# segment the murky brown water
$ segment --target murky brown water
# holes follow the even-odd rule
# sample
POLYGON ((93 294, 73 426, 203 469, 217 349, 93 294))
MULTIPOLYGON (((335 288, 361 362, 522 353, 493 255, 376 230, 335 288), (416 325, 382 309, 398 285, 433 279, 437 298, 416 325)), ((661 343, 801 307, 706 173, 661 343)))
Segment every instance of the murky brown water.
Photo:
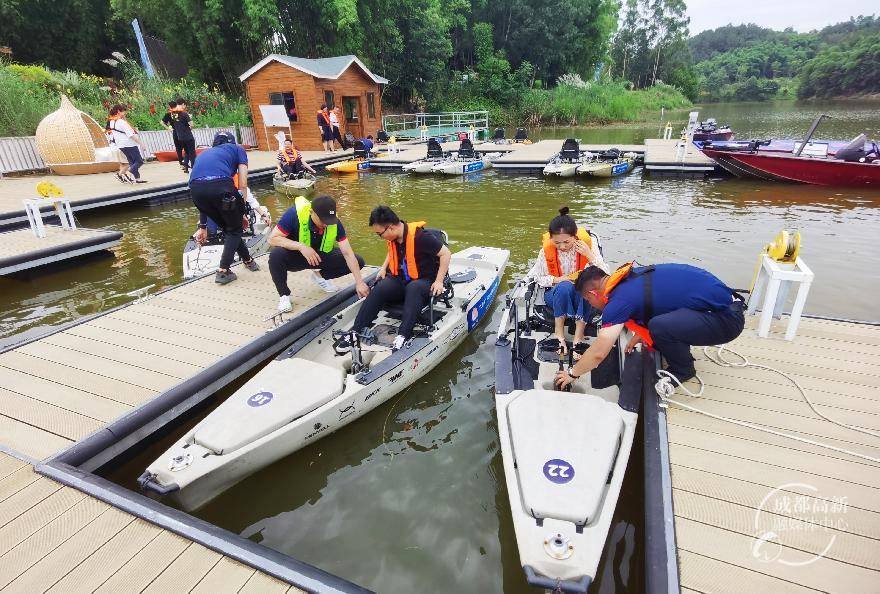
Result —
MULTIPOLYGON (((508 510, 493 410, 493 349, 488 347, 497 314, 418 386, 330 437, 253 476, 199 512, 201 517, 381 592, 525 592, 508 510)), ((546 181, 539 177, 490 172, 463 179, 380 173, 353 178, 320 178, 319 190, 335 196, 355 248, 374 264, 381 260, 384 248, 365 226, 368 211, 378 203, 388 203, 406 218, 424 218, 449 232, 453 249, 476 243, 507 247, 512 252, 508 277, 521 274, 538 251, 540 234, 563 203, 602 237, 606 257, 612 264, 634 259, 644 262, 685 262, 708 268, 734 287, 748 287, 760 249, 782 228, 799 229, 804 237, 801 255, 816 275, 806 308, 809 313, 877 320, 875 296, 880 289, 878 234, 880 227, 880 193, 722 179, 696 180, 642 178, 638 171, 622 179, 546 181)), ((167 286, 181 281, 181 247, 195 223, 195 210, 186 202, 156 207, 129 207, 78 215, 83 226, 119 228, 126 235, 112 256, 24 277, 0 279, 0 335, 6 340, 131 300, 125 293, 146 285, 167 286)), ((732 123, 740 138, 801 135, 819 109, 836 115, 817 137, 844 139, 880 127, 878 104, 811 104, 805 108, 787 104, 711 105, 701 115, 732 123)), ((636 546, 641 512, 639 473, 635 466, 610 541, 599 591, 637 591, 641 584, 636 546)), ((635 142, 657 133, 655 123, 604 129, 535 131, 540 137, 578 136, 585 142, 635 142)), ((261 198, 278 216, 289 203, 266 192, 261 198)))

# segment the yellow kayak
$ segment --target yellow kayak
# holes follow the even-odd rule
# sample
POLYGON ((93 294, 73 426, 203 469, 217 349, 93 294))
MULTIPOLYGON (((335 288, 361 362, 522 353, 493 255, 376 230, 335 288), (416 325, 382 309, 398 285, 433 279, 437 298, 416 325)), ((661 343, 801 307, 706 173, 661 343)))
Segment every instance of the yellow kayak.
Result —
POLYGON ((386 156, 383 154, 367 157, 358 156, 352 159, 331 164, 326 166, 327 171, 338 174, 349 173, 358 173, 371 171, 375 169, 370 161, 386 156))

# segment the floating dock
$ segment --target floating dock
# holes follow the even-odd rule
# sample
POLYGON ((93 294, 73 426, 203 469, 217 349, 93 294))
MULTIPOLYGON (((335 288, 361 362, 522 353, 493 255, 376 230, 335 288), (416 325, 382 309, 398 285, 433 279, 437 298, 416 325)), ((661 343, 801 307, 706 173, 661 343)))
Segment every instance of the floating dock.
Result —
MULTIPOLYGON (((35 185, 42 181, 52 182, 64 191, 65 199, 69 199, 73 212, 131 202, 168 200, 188 192, 188 174, 183 173, 176 162, 149 162, 142 167, 140 175, 150 183, 144 184, 122 184, 114 173, 62 176, 56 175, 5 177, 0 181, 0 228, 18 226, 28 222, 21 200, 35 196, 35 185)), ((276 169, 277 151, 249 151, 249 179, 256 180, 271 177, 276 169)), ((313 166, 319 167, 351 157, 351 150, 330 152, 318 151, 302 151, 303 158, 313 166)))
MULTIPOLYGON (((133 591, 272 592, 301 591, 290 586, 296 579, 281 581, 271 576, 305 575, 300 585, 312 591, 330 583, 327 591, 362 591, 352 584, 172 509, 162 512, 158 504, 79 469, 38 461, 78 451, 75 443, 87 436, 110 440, 122 439, 103 428, 111 422, 136 423, 139 415, 158 407, 164 415, 169 405, 159 401, 176 387, 214 373, 213 383, 199 384, 205 394, 262 362, 343 303, 355 299, 351 275, 331 281, 341 290, 329 296, 309 279, 308 271, 288 275, 295 308, 278 328, 266 319, 276 313, 277 297, 264 255, 261 270, 254 273, 237 266, 238 280, 222 287, 214 283, 212 275, 189 281, 143 299, 63 326, 50 334, 14 345, 0 355, 0 590, 25 591, 133 591), (107 486, 95 490, 95 480, 107 486), (134 513, 155 523, 135 518, 134 513)), ((178 412, 192 405, 188 400, 177 405, 178 412)))
MULTIPOLYGON (((666 414, 681 592, 753 591, 772 592, 877 592, 880 572, 880 464, 829 449, 756 430, 718 417, 758 425, 876 458, 880 457, 880 439, 827 422, 810 409, 796 388, 781 375, 763 369, 719 367, 706 359, 700 349, 694 349, 698 373, 707 385, 701 398, 676 395, 672 398, 716 416, 715 418, 670 404, 666 414)), ((729 346, 755 363, 781 369, 797 380, 822 413, 842 422, 880 432, 880 325, 802 317, 794 342, 783 340, 786 319, 775 323, 769 339, 755 336, 756 318, 747 318, 747 329, 729 346)), ((696 393, 699 386, 692 380, 684 385, 696 393)), ((739 361, 730 352, 724 358, 739 361)))
POLYGON ((6 275, 58 262, 103 250, 107 250, 119 244, 123 233, 109 230, 81 228, 67 230, 55 225, 44 225, 45 237, 37 238, 29 227, 0 233, 0 275, 6 275))
MULTIPOLYGON (((408 148, 395 152, 371 161, 372 165, 378 169, 390 170, 399 169, 406 165, 425 158, 427 154, 427 145, 423 142, 410 144, 408 148)), ((496 152, 503 152, 507 153, 519 150, 528 145, 518 144, 497 144, 486 142, 474 143, 474 150, 481 153, 496 152)), ((460 145, 459 140, 440 143, 444 151, 457 151, 460 145)))
MULTIPOLYGON (((507 171, 531 173, 541 172, 547 164, 561 149, 563 140, 554 139, 539 141, 529 145, 518 145, 522 148, 496 159, 493 163, 494 168, 507 171)), ((579 149, 592 152, 600 152, 615 148, 623 152, 633 152, 642 155, 645 151, 645 146, 636 144, 582 144, 579 149)))
POLYGON ((713 173, 716 169, 715 161, 703 154, 693 143, 687 143, 677 140, 646 139, 644 150, 644 167, 649 174, 679 176, 702 176, 713 173))

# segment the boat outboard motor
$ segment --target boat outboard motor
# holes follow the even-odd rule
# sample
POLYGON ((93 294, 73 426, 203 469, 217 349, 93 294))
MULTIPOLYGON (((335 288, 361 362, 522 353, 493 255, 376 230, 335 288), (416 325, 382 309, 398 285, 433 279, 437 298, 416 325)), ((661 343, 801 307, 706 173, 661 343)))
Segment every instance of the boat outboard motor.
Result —
POLYGON ((443 150, 441 145, 436 138, 429 138, 427 146, 427 158, 439 158, 443 156, 443 150))
POLYGON ((377 142, 386 142, 389 140, 389 136, 385 130, 378 130, 376 136, 377 142))
POLYGON ((579 142, 573 138, 569 138, 564 140, 559 156, 562 159, 574 161, 580 158, 580 151, 579 142))
POLYGON ((863 149, 867 138, 865 134, 860 134, 855 138, 845 147, 836 152, 835 158, 847 162, 862 162, 868 153, 863 149))
POLYGON ((505 138, 505 130, 502 128, 496 128, 491 139, 491 140, 495 141, 496 140, 504 140, 505 138))
POLYGON ((464 138, 466 139, 461 140, 460 145, 458 152, 459 158, 472 158, 475 156, 473 144, 468 138, 464 138))
POLYGON ((360 140, 356 140, 353 144, 354 151, 353 156, 356 157, 361 157, 365 158, 368 157, 368 152, 365 147, 363 142, 360 140))
POLYGON ((525 128, 520 127, 516 129, 514 140, 514 142, 520 142, 524 141, 528 139, 528 134, 525 128))

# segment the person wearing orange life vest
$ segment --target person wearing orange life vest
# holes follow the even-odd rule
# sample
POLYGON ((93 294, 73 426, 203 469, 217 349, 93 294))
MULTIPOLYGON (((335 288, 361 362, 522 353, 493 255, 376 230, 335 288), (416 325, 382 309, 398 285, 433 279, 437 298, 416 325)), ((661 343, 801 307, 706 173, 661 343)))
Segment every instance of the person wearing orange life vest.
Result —
POLYGON ((575 331, 572 343, 576 346, 584 341, 586 322, 590 315, 590 306, 575 289, 574 283, 579 272, 591 264, 607 270, 607 266, 598 249, 594 249, 592 239, 587 230, 579 228, 575 220, 570 216, 568 207, 563 207, 558 210, 560 214, 551 220, 548 231, 543 235, 543 245, 531 270, 527 273, 527 277, 535 280, 538 285, 545 288, 544 300, 553 312, 556 337, 564 354, 566 350, 565 325, 568 319, 575 319, 575 331))
POLYGON ((327 105, 325 102, 317 113, 317 122, 321 133, 321 137, 324 150, 327 151, 332 152, 333 148, 332 149, 333 134, 331 122, 327 105))
POLYGON ((582 375, 595 369, 611 351, 624 326, 635 334, 624 349, 629 354, 638 343, 643 343, 659 352, 667 360, 667 371, 683 383, 696 375, 691 346, 706 346, 723 344, 732 341, 742 332, 744 325, 743 300, 736 292, 706 270, 683 264, 660 264, 638 267, 629 262, 611 274, 596 267, 588 267, 577 277, 576 288, 593 307, 602 310, 602 326, 595 341, 576 364, 567 372, 560 370, 555 381, 562 389, 582 375))
POLYGON ((278 152, 276 169, 279 174, 284 174, 289 176, 296 175, 306 170, 315 175, 315 171, 303 158, 300 152, 293 144, 291 140, 285 138, 282 149, 278 152))
POLYGON ((425 222, 403 222, 389 206, 378 206, 370 213, 369 224, 374 232, 387 243, 387 254, 378 274, 379 280, 361 306, 353 326, 359 332, 372 325, 384 304, 403 301, 403 315, 393 347, 398 350, 411 337, 420 313, 432 295, 437 296, 444 292, 444 280, 448 271, 451 258, 451 251, 436 234, 425 230, 425 222))

